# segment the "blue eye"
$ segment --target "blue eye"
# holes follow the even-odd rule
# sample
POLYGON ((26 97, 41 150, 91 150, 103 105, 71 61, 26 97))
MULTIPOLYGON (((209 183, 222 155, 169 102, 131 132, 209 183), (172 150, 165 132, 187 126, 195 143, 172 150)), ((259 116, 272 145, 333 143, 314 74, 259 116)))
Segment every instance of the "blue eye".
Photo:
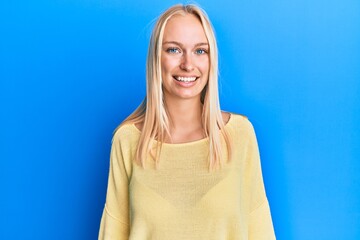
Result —
POLYGON ((172 48, 168 48, 166 51, 166 52, 174 54, 175 53, 180 53, 180 50, 178 48, 170 47, 172 48))
POLYGON ((208 53, 207 52, 207 50, 205 49, 197 49, 195 52, 196 54, 201 55, 208 53))

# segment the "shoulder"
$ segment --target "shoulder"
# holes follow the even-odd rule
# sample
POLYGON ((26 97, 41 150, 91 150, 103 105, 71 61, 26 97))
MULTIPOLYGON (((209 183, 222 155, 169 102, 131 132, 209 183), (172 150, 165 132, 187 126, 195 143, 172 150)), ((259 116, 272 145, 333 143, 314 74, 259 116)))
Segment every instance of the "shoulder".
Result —
POLYGON ((124 123, 126 124, 120 124, 115 130, 113 134, 111 147, 111 151, 112 161, 115 161, 119 163, 122 162, 124 165, 129 176, 132 168, 132 164, 137 147, 140 134, 134 124, 124 123))
POLYGON ((254 128, 252 123, 246 115, 230 112, 229 115, 230 115, 228 123, 226 124, 228 131, 236 135, 247 136, 251 136, 255 135, 255 133, 254 128))
POLYGON ((223 113, 224 122, 225 124, 229 123, 231 125, 242 125, 250 127, 251 126, 252 128, 252 125, 250 121, 247 116, 246 116, 242 114, 231 112, 224 112, 223 110, 222 115, 223 113))
POLYGON ((124 123, 126 124, 120 124, 114 131, 112 140, 113 144, 114 142, 118 142, 124 144, 128 143, 127 142, 131 143, 132 142, 137 141, 140 135, 140 131, 138 130, 134 124, 128 123, 124 123))

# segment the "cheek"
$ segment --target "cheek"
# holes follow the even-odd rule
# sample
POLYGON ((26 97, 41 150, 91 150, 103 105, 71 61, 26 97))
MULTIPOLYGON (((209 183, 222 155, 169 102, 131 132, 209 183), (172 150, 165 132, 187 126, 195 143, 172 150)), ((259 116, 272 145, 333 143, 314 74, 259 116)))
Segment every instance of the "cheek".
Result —
POLYGON ((203 61, 199 61, 199 65, 198 65, 201 70, 203 74, 208 74, 210 66, 210 62, 208 58, 204 59, 201 60, 203 61))
POLYGON ((167 63, 166 59, 162 58, 161 61, 161 66, 162 74, 166 73, 167 69, 167 63))
POLYGON ((203 63, 200 67, 202 72, 202 74, 207 75, 208 75, 209 71, 209 62, 207 62, 203 63))
POLYGON ((176 68, 177 65, 178 67, 178 60, 173 58, 162 57, 161 62, 161 66, 163 73, 163 74, 167 74, 171 72, 174 68, 176 68))

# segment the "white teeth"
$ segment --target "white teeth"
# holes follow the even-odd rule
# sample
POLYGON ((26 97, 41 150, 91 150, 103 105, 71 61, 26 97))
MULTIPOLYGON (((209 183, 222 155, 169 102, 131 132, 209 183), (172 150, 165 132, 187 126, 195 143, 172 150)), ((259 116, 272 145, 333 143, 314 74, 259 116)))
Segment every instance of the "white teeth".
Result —
POLYGON ((175 76, 176 80, 183 82, 192 82, 196 80, 196 77, 186 77, 176 76, 176 78, 175 76))

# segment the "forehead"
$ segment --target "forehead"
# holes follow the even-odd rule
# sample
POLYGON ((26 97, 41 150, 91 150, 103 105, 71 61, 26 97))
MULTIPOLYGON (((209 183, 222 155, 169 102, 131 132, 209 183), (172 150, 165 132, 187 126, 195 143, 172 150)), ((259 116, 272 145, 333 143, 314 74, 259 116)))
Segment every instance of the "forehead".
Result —
POLYGON ((202 42, 208 42, 205 32, 199 19, 195 15, 191 14, 179 15, 179 14, 171 17, 168 21, 165 27, 164 31, 163 42, 168 41, 175 41, 184 44, 194 44, 202 42))

